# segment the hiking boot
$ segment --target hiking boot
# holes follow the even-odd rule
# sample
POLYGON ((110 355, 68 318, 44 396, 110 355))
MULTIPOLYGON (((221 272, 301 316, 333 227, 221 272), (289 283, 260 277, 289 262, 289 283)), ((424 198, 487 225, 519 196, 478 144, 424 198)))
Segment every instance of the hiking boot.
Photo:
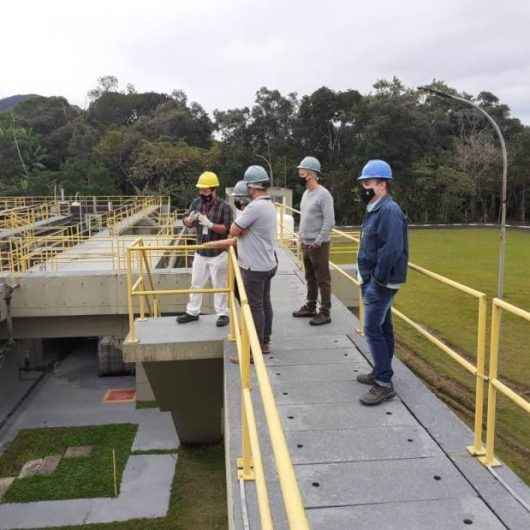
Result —
POLYGON ((304 317, 314 317, 316 314, 316 309, 307 304, 304 304, 301 308, 296 311, 292 312, 292 316, 297 318, 304 317))
POLYGON ((330 314, 325 314, 321 312, 320 311, 317 315, 312 318, 309 322, 309 324, 313 326, 317 326, 326 324, 331 323, 331 319, 329 315, 330 314))
POLYGON ((375 383, 375 376, 373 372, 369 372, 371 373, 360 374, 356 377, 357 382, 368 385, 374 385, 375 383))
POLYGON ((184 314, 178 316, 176 321, 180 324, 188 323, 194 321, 198 321, 199 319, 199 315, 194 316, 188 313, 184 313, 184 314))
POLYGON ((225 315, 220 315, 222 316, 219 316, 216 322, 216 326, 219 327, 224 327, 228 325, 229 323, 229 317, 225 315))
POLYGON ((267 355, 271 353, 270 344, 271 343, 264 343, 262 347, 262 354, 267 355))
POLYGON ((396 394, 394 390, 393 386, 385 387, 387 386, 381 386, 375 383, 367 393, 360 397, 360 402, 364 405, 371 406, 380 404, 387 400, 392 399, 396 394))

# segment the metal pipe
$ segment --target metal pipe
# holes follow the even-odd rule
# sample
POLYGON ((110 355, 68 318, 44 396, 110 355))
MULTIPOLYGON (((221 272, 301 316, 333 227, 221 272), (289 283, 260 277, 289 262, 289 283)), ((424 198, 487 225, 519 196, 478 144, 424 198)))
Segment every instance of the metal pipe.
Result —
POLYGON ((504 137, 500 128, 491 115, 478 105, 467 99, 429 87, 424 86, 417 89, 448 99, 451 99, 468 105, 474 108, 484 115, 489 122, 493 127, 498 137, 501 147, 503 164, 501 196, 501 220, 500 239, 498 264, 498 271, 497 294, 498 298, 503 298, 504 290, 504 277, 506 244, 506 216, 507 194, 507 152, 504 137))

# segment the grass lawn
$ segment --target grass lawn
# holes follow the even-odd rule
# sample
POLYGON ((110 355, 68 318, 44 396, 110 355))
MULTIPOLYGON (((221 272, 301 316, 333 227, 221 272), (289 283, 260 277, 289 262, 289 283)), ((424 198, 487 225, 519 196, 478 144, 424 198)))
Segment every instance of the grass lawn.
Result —
POLYGON ((228 530, 227 511, 225 464, 224 457, 224 448, 223 443, 215 446, 186 448, 179 448, 175 475, 172 487, 168 514, 165 518, 147 519, 140 519, 117 523, 99 524, 57 528, 54 530, 77 530, 81 529, 94 530, 222 530, 228 530))
MULTIPOLYGON (((410 231, 411 262, 486 293, 490 302, 496 294, 499 234, 495 229, 418 229, 410 231)), ((471 360, 476 359, 477 303, 470 296, 409 270, 408 283, 400 291, 396 299, 396 307, 415 321, 420 323, 471 360)), ((474 378, 434 346, 420 336, 404 322, 395 319, 399 356, 470 424, 472 420, 474 378)), ((499 377, 526 399, 530 399, 530 324, 521 319, 507 315, 503 317, 499 364, 499 377)), ((498 430, 496 447, 501 458, 511 465, 530 484, 530 417, 504 398, 499 398, 497 410, 498 430)), ((508 230, 505 283, 505 300, 530 311, 530 233, 517 230, 508 230)), ((339 243, 333 247, 341 250, 331 259, 338 263, 353 263, 354 255, 343 254, 346 245, 339 243)), ((489 356, 489 330, 488 326, 487 351, 489 356)), ((491 302, 488 306, 488 321, 491 313, 491 302)))
POLYGON ((127 424, 103 425, 102 426, 29 429, 21 430, 7 448, 0 458, 0 477, 17 476, 25 463, 31 460, 53 455, 63 455, 68 446, 94 445, 94 449, 89 457, 83 458, 62 459, 54 473, 48 476, 33 476, 15 480, 4 497, 3 502, 21 502, 114 496, 112 449, 116 449, 118 478, 119 485, 137 429, 137 425, 127 424))

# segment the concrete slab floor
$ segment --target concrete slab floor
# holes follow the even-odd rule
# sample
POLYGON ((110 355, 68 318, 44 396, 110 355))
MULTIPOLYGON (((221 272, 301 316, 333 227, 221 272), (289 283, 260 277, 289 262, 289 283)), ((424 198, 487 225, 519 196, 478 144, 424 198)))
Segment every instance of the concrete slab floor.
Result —
POLYGON ((102 404, 102 397, 109 388, 134 388, 135 380, 134 376, 114 377, 98 377, 96 367, 96 354, 89 349, 85 348, 73 352, 61 363, 56 371, 47 375, 0 430, 0 452, 15 436, 19 429, 28 428, 95 425, 118 423, 129 423, 138 424, 139 428, 133 447, 134 451, 161 450, 172 450, 178 448, 178 440, 173 424, 170 413, 162 412, 155 408, 136 409, 135 404, 102 404))
MULTIPOLYGON (((333 297, 332 324, 314 329, 301 319, 290 318, 290 311, 303 303, 305 294, 303 277, 283 250, 279 256, 283 274, 273 280, 272 297, 275 319, 273 326, 273 353, 265 361, 308 517, 314 530, 378 529, 385 530, 453 530, 466 528, 527 530, 530 515, 508 490, 473 458, 460 459, 452 455, 463 455, 471 437, 471 431, 399 361, 395 360, 395 381, 398 397, 376 408, 362 407, 357 398, 369 388, 355 381, 356 371, 369 369, 370 356, 364 339, 355 333, 359 322, 345 306, 333 297)), ((240 374, 237 366, 230 365, 228 358, 233 352, 233 344, 225 342, 225 374, 226 448, 230 527, 239 530, 244 528, 239 491, 235 470, 237 458, 241 456, 240 374)), ((289 529, 279 486, 274 459, 254 370, 252 374, 253 400, 275 528, 289 529)), ((257 528, 259 519, 255 483, 245 482, 246 507, 252 529, 257 528)))

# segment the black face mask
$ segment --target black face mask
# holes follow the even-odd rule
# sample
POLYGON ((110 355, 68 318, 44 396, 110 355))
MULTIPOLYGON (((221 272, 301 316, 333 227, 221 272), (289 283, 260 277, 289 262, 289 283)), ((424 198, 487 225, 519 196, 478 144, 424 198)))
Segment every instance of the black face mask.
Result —
POLYGON ((234 202, 235 207, 239 210, 243 210, 248 203, 248 200, 244 199, 235 199, 234 202))
POLYGON ((358 194, 363 204, 366 205, 370 202, 375 195, 375 191, 371 188, 366 189, 362 187, 358 189, 358 194))
POLYGON ((201 193, 200 197, 202 202, 205 203, 209 203, 213 199, 213 195, 212 194, 208 195, 202 195, 201 193))

